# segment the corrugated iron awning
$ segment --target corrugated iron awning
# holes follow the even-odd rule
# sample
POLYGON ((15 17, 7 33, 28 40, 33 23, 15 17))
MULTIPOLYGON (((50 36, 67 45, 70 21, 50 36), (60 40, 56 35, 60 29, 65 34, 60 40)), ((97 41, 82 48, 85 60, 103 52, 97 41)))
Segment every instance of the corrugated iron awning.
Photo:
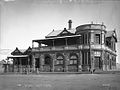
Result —
POLYGON ((24 57, 28 57, 28 55, 10 55, 12 56, 8 56, 8 58, 17 58, 22 57, 20 58, 24 57))

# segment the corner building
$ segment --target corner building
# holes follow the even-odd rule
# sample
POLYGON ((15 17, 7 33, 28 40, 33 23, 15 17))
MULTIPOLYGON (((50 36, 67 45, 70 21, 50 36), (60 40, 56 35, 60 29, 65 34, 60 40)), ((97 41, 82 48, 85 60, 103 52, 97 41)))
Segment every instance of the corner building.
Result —
POLYGON ((72 28, 72 22, 70 19, 68 22, 68 29, 64 28, 63 30, 54 30, 45 37, 45 39, 35 40, 32 41, 32 53, 33 59, 32 57, 33 63, 33 67, 35 71, 36 69, 41 72, 73 72, 86 71, 90 68, 93 68, 97 70, 112 70, 116 68, 116 45, 117 39, 115 30, 111 31, 106 31, 106 26, 102 24, 89 24, 81 25, 75 28, 72 28), (34 45, 36 42, 38 45, 36 48, 34 45))
POLYGON ((89 24, 81 25, 75 28, 72 28, 72 20, 69 20, 68 23, 68 29, 64 28, 63 30, 54 30, 48 34, 45 38, 45 39, 32 40, 32 48, 29 47, 28 49, 23 52, 17 48, 11 53, 13 55, 7 58, 13 58, 13 66, 12 71, 15 72, 22 72, 26 70, 29 72, 34 72, 32 71, 39 72, 74 72, 87 71, 90 69, 95 69, 99 71, 105 71, 112 70, 116 69, 116 47, 117 39, 116 32, 115 30, 111 31, 106 31, 106 26, 102 24, 92 24, 94 23, 89 24))

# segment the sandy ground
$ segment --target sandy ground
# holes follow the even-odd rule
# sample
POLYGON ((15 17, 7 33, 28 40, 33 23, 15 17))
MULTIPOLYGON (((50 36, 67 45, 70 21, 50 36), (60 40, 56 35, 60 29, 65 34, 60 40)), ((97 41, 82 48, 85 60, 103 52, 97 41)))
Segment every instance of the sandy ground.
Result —
POLYGON ((120 90, 120 74, 59 74, 43 74, 39 75, 0 75, 0 90, 120 90))

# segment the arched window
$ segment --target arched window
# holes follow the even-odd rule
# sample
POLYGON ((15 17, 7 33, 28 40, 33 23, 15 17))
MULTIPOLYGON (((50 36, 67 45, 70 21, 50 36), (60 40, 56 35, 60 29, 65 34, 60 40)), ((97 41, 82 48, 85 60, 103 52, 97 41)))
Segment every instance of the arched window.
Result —
POLYGON ((45 60, 44 64, 47 65, 51 65, 51 57, 49 56, 45 56, 45 60))
POLYGON ((57 60, 56 64, 58 65, 62 65, 63 63, 64 58, 63 57, 62 55, 57 55, 57 60))
POLYGON ((78 59, 78 58, 76 54, 72 54, 71 56, 70 54, 70 63, 68 64, 72 64, 70 65, 75 64, 76 66, 78 59))

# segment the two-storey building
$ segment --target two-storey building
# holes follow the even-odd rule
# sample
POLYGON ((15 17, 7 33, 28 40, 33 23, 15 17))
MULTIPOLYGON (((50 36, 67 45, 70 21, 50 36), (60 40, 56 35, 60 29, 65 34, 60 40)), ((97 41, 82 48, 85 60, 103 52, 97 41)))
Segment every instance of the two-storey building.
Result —
MULTIPOLYGON (((32 48, 30 49, 31 48, 27 49, 31 51, 30 55, 29 53, 19 54, 26 58, 27 62, 25 65, 30 68, 30 71, 45 72, 74 72, 87 71, 92 68, 93 69, 106 71, 104 70, 112 70, 116 68, 116 46, 117 38, 115 30, 111 31, 107 31, 106 28, 106 26, 102 24, 96 24, 90 23, 92 24, 87 24, 81 25, 75 28, 72 28, 72 20, 69 20, 68 23, 68 29, 64 28, 63 30, 54 30, 51 32, 43 39, 32 40, 32 48), (36 45, 37 43, 37 47, 36 45), (30 60, 30 64, 29 62, 30 60)), ((14 53, 16 50, 12 52, 12 53, 14 57, 13 58, 13 62, 18 60, 16 59, 18 58, 15 59, 16 54, 14 53)), ((23 60, 25 59, 21 60, 21 63, 25 61, 23 60)), ((14 66, 17 65, 17 64, 14 64, 14 66)), ((21 65, 21 66, 24 64, 18 64, 21 65)), ((8 58, 12 58, 12 55, 11 57, 8 58)))

